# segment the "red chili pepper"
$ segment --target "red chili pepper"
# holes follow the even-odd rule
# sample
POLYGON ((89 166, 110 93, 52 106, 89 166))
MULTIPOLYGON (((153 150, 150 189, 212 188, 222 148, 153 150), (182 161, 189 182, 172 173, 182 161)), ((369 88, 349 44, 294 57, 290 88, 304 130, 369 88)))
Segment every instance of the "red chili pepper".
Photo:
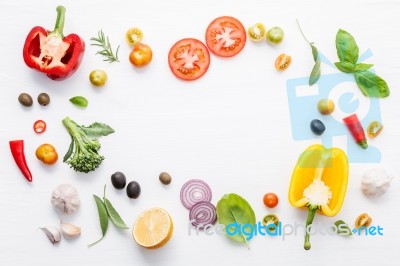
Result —
POLYGON ((353 114, 349 116, 343 119, 343 120, 353 137, 357 144, 361 146, 363 149, 367 149, 368 147, 367 141, 365 135, 364 130, 356 114, 353 114))
POLYGON ((27 164, 24 153, 24 141, 22 140, 14 140, 9 142, 12 155, 17 165, 25 177, 29 182, 32 182, 32 175, 27 165, 27 164))
POLYGON ((77 69, 82 59, 85 48, 85 43, 77 34, 70 34, 64 38, 63 31, 66 8, 62 6, 57 6, 57 18, 54 30, 51 32, 39 26, 32 28, 26 39, 23 50, 23 57, 26 64, 29 67, 46 74, 50 78, 54 80, 62 80, 73 74, 77 69))

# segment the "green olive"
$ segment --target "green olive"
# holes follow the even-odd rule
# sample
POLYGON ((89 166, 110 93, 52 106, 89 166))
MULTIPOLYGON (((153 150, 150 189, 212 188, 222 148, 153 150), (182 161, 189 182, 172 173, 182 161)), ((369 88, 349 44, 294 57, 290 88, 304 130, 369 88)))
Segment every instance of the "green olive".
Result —
POLYGON ((42 106, 47 106, 50 102, 50 98, 48 94, 46 93, 41 93, 38 95, 38 99, 37 99, 39 104, 42 106))
POLYGON ((277 44, 281 43, 284 38, 284 31, 279 27, 273 27, 267 31, 266 36, 267 41, 268 41, 273 44, 277 44))
POLYGON ((94 86, 99 87, 104 86, 107 81, 107 75, 105 71, 96 69, 92 71, 89 76, 90 81, 94 86))
POLYGON ((160 173, 159 178, 160 182, 165 185, 166 185, 170 184, 172 179, 171 180, 171 176, 167 173, 165 172, 161 172, 163 173, 160 173))
POLYGON ((21 93, 18 98, 19 103, 24 106, 27 107, 28 107, 32 106, 33 102, 32 98, 29 94, 25 93, 21 93))
POLYGON ((324 115, 326 115, 330 114, 334 111, 335 107, 335 105, 333 101, 329 99, 321 99, 318 103, 317 107, 319 112, 324 115))

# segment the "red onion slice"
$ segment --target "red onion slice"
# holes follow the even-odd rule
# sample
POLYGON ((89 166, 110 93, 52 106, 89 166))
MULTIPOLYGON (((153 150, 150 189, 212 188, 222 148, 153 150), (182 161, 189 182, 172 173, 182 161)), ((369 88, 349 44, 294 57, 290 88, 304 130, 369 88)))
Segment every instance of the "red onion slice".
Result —
POLYGON ((196 204, 190 209, 189 218, 193 226, 197 229, 202 230, 208 225, 212 225, 216 223, 217 219, 217 215, 215 206, 212 203, 208 202, 200 202, 196 204))
POLYGON ((190 210, 196 203, 201 202, 210 202, 212 197, 212 194, 211 189, 208 184, 201 180, 195 179, 193 179, 188 181, 182 186, 180 194, 181 201, 182 203, 185 207, 186 208, 190 210))

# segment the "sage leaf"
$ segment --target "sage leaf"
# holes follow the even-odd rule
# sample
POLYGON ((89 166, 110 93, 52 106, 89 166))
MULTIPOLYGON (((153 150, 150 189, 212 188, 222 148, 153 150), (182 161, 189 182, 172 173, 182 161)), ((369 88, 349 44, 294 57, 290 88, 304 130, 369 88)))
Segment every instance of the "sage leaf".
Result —
POLYGON ((360 64, 356 64, 354 71, 356 72, 363 71, 367 70, 373 67, 373 64, 358 63, 360 64))
POLYGON ((82 96, 76 96, 69 99, 70 102, 79 107, 83 107, 84 108, 88 106, 88 100, 82 96))
POLYGON ((312 49, 313 58, 316 63, 319 58, 318 52, 319 53, 317 48, 312 44, 310 44, 310 45, 312 49))
POLYGON ((390 95, 390 91, 386 82, 382 78, 375 74, 369 71, 359 71, 361 72, 356 72, 354 73, 356 82, 358 86, 361 90, 364 95, 370 97, 377 97, 382 98, 387 97, 390 95))
POLYGON ((74 141, 72 137, 70 138, 72 139, 68 150, 63 159, 63 162, 66 162, 71 156, 73 152, 74 145, 74 141))
POLYGON ((107 198, 104 198, 105 207, 107 211, 109 217, 115 226, 121 229, 129 229, 129 228, 122 219, 118 213, 114 208, 111 203, 107 198))
POLYGON ((319 58, 318 57, 313 68, 310 74, 309 81, 309 86, 311 86, 316 83, 319 79, 321 74, 321 68, 320 70, 321 62, 319 58))
POLYGON ((342 62, 336 62, 334 63, 337 68, 341 71, 347 73, 354 73, 355 71, 355 67, 356 65, 350 62, 344 61, 342 62))
POLYGON ((243 234, 239 233, 233 233, 231 229, 235 230, 234 225, 242 225, 240 226, 249 225, 254 226, 256 223, 256 219, 255 214, 252 208, 248 202, 243 198, 237 194, 231 193, 232 194, 227 194, 222 197, 217 204, 217 215, 219 223, 225 225, 228 231, 233 234, 226 234, 229 238, 237 242, 246 243, 247 245, 247 236, 243 234), (231 226, 228 229, 227 226, 231 226))
POLYGON ((105 124, 96 122, 88 126, 80 126, 81 129, 89 136, 93 137, 97 137, 106 136, 115 132, 111 127, 105 124))
POLYGON ((108 217, 106 207, 104 203, 98 196, 94 195, 93 195, 97 206, 99 217, 100 224, 102 232, 102 236, 100 239, 93 243, 89 245, 89 247, 94 245, 100 242, 104 237, 106 233, 108 226, 108 217))
POLYGON ((347 61, 348 62, 355 64, 357 63, 359 54, 359 49, 352 35, 344 30, 340 29, 338 30, 336 37, 336 46, 338 58, 339 58, 341 62, 347 61))
POLYGON ((342 220, 339 220, 335 222, 335 225, 337 230, 337 234, 345 236, 350 236, 352 235, 352 231, 351 230, 346 223, 342 220))

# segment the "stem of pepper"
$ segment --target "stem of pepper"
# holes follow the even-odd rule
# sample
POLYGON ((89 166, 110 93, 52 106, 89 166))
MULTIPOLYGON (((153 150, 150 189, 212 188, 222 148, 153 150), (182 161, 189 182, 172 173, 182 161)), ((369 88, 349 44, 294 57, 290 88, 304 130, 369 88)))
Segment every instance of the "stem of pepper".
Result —
POLYGON ((64 37, 63 32, 64 25, 65 19, 65 14, 66 10, 64 6, 59 6, 56 8, 57 14, 57 16, 55 26, 53 31, 52 34, 60 36, 61 36, 62 39, 64 37))
POLYGON ((316 212, 319 208, 319 206, 317 205, 309 205, 308 208, 309 208, 308 215, 306 223, 306 232, 304 244, 304 248, 305 250, 309 250, 311 247, 310 239, 310 235, 309 233, 311 229, 309 227, 312 223, 315 216, 316 212))

